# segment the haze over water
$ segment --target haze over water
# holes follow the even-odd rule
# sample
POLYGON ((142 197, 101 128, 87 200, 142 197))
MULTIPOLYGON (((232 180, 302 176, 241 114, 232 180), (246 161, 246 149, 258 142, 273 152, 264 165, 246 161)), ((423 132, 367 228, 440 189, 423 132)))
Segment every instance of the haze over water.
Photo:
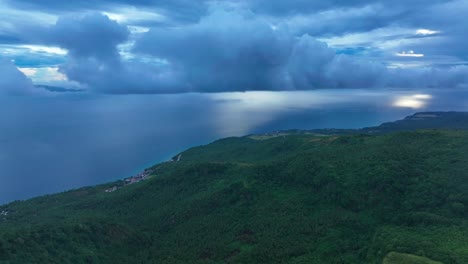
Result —
POLYGON ((377 125, 384 122, 400 119, 415 112, 426 111, 468 111, 468 92, 461 90, 447 92, 443 90, 406 91, 366 90, 322 90, 302 92, 262 92, 164 95, 119 95, 72 94, 60 93, 54 96, 12 97, 0 101, 0 203, 68 190, 74 188, 108 182, 130 176, 150 165, 170 159, 174 155, 192 146, 208 143, 219 138, 287 129, 342 128, 357 128, 377 125))

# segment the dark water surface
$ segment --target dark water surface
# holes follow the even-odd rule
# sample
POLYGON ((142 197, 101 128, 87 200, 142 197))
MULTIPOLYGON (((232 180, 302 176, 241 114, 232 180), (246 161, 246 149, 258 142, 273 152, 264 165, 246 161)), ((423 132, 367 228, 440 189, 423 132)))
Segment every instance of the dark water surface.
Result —
POLYGON ((189 147, 208 143, 218 138, 294 128, 302 129, 325 128, 355 128, 377 125, 383 122, 392 121, 420 111, 468 111, 468 92, 436 90, 422 91, 348 90, 320 90, 307 92, 262 92, 206 94, 152 95, 111 95, 107 96, 66 94, 43 97, 0 97, 0 204, 15 200, 111 181, 132 175, 145 167, 168 159, 177 153, 189 147))

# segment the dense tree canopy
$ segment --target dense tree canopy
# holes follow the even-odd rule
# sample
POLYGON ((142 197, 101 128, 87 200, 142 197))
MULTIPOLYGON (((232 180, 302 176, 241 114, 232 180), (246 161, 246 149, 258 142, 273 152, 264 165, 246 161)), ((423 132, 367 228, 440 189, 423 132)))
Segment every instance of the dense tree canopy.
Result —
POLYGON ((0 222, 0 263, 383 263, 387 264, 400 263, 468 263, 468 150, 468 132, 460 130, 423 130, 414 132, 401 132, 382 135, 324 135, 309 133, 282 133, 223 139, 206 146, 193 148, 183 153, 180 161, 159 164, 151 168, 152 174, 148 180, 123 187, 112 193, 104 192, 111 186, 122 186, 123 182, 81 189, 0 206, 0 211, 8 212, 0 222))

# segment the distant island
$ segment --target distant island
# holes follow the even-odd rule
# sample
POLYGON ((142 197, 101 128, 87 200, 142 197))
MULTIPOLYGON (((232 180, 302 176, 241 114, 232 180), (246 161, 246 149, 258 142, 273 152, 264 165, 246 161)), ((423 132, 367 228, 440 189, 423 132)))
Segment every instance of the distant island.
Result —
POLYGON ((298 263, 459 264, 468 264, 468 112, 424 112, 378 126, 358 129, 289 130, 221 139, 205 146, 194 147, 176 155, 171 161, 157 164, 137 175, 119 181, 16 202, 0 206, 0 264, 27 263, 235 263, 298 263))

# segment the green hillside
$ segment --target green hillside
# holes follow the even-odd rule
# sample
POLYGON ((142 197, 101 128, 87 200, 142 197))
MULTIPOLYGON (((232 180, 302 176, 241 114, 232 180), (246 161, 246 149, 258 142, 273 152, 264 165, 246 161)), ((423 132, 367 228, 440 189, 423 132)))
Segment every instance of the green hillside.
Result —
POLYGON ((462 264, 468 263, 468 130, 424 130, 379 134, 326 135, 313 133, 280 133, 223 139, 208 145, 190 149, 175 158, 181 160, 156 165, 148 170, 151 175, 143 181, 128 186, 124 181, 16 202, 0 207, 0 263, 280 263, 305 263, 462 264), (105 192, 115 186, 118 190, 105 192))
POLYGON ((360 129, 324 129, 302 130, 295 130, 281 131, 272 133, 268 133, 265 135, 272 135, 280 133, 297 134, 312 133, 328 135, 338 134, 342 135, 349 134, 367 134, 374 135, 406 131, 410 131, 426 129, 449 129, 468 130, 468 112, 421 112, 406 117, 405 119, 384 123, 378 126, 362 128, 360 129))
POLYGON ((400 131, 408 131, 422 129, 435 129, 439 128, 452 129, 461 129, 468 130, 468 112, 423 112, 421 113, 417 113, 398 121, 385 123, 379 126, 375 127, 364 128, 359 130, 361 132, 377 134, 380 133, 386 133, 400 131))

